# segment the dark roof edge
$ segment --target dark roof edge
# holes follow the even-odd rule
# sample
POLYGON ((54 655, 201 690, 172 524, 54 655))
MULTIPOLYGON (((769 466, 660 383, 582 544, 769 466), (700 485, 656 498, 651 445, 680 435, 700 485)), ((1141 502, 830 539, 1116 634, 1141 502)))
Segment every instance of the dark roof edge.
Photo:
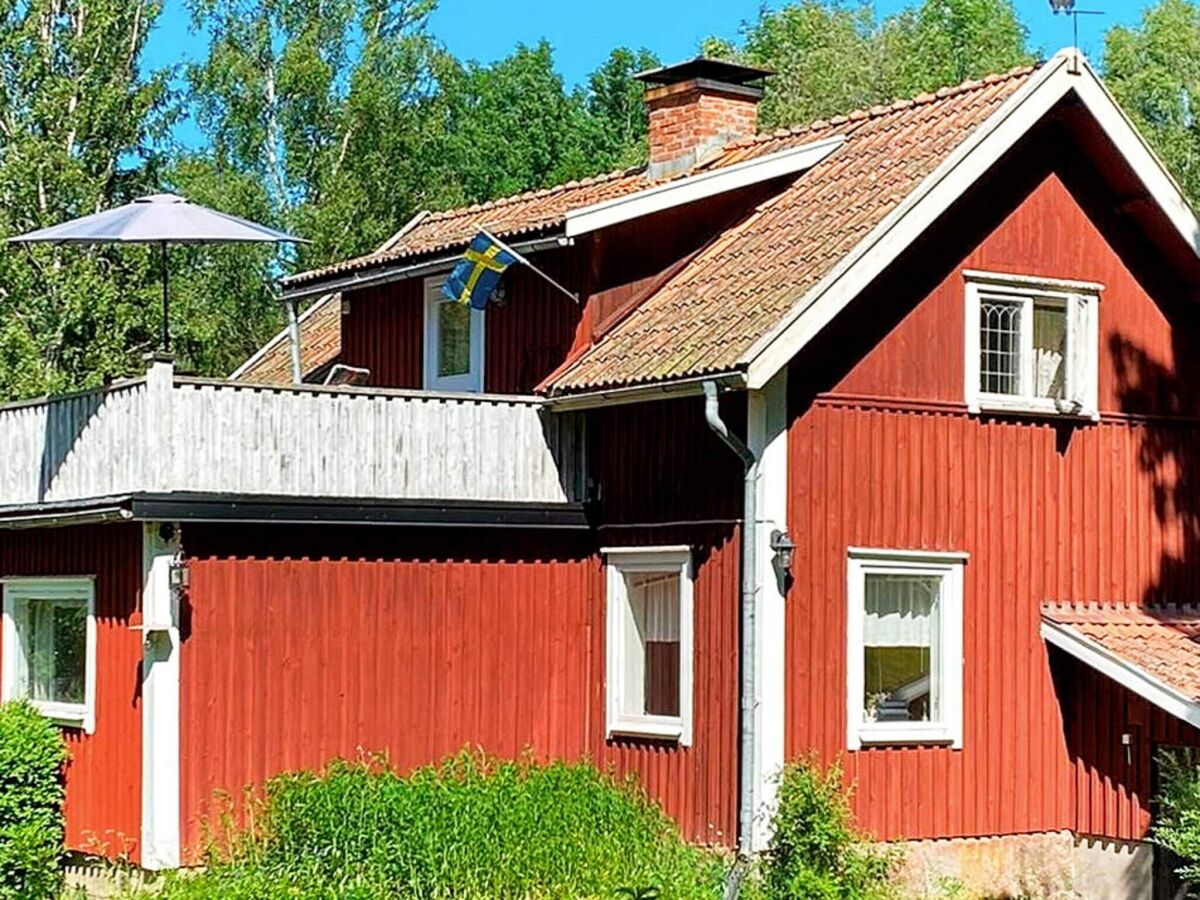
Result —
POLYGON ((0 507, 0 528, 62 527, 83 524, 146 521, 235 522, 267 524, 304 524, 417 525, 431 527, 496 527, 569 530, 585 530, 590 526, 585 505, 580 503, 535 503, 499 501, 393 500, 178 492, 174 493, 133 493, 126 496, 0 507))

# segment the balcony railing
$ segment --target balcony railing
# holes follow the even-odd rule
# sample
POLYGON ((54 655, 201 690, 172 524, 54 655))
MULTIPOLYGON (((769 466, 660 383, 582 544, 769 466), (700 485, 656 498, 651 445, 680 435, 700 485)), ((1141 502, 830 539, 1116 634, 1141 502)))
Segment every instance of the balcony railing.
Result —
POLYGON ((567 504, 582 498, 582 439, 577 419, 545 412, 537 398, 484 395, 452 395, 368 388, 268 387, 177 376, 169 363, 158 362, 145 377, 96 391, 0 407, 0 506, 43 504, 143 493, 194 493, 232 495, 567 504))

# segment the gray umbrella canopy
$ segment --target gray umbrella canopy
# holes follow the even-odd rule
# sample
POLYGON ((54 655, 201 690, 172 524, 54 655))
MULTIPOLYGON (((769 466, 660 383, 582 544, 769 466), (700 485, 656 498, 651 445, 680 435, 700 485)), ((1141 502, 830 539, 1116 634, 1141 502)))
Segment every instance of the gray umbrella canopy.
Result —
POLYGON ((175 194, 156 194, 141 198, 121 207, 93 214, 7 239, 11 243, 49 243, 91 245, 110 243, 152 243, 161 245, 163 256, 163 349, 169 349, 169 301, 168 244, 245 243, 301 243, 303 239, 247 220, 197 205, 175 194))

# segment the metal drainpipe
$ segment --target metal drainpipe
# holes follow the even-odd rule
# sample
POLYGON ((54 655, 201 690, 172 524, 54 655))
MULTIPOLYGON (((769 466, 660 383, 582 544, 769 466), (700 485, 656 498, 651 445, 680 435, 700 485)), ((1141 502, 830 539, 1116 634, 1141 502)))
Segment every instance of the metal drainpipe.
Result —
POLYGON ((293 383, 298 384, 302 383, 303 377, 301 358, 301 338, 297 305, 299 301, 290 297, 285 300, 288 319, 288 324, 290 348, 290 357, 293 383))
POLYGON ((703 386, 706 422, 712 430, 742 461, 744 468, 743 488, 744 492, 741 561, 741 655, 742 661, 740 705, 741 725, 739 780, 738 848, 743 856, 748 855, 752 837, 754 785, 756 675, 756 612, 755 608, 757 553, 757 490, 758 460, 744 442, 731 432, 720 416, 717 387, 715 381, 704 381, 703 386))

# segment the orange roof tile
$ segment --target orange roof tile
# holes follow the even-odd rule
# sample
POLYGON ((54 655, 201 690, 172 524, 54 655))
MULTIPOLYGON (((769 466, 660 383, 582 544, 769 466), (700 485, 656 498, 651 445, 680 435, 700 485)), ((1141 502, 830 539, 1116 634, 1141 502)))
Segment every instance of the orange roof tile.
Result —
POLYGON ((1200 702, 1200 607, 1180 607, 1086 606, 1077 605, 1047 605, 1043 607, 1043 618, 1057 625, 1064 626, 1095 643, 1180 694, 1195 702, 1200 702))
POLYGON ((566 213, 570 210, 630 194, 650 186, 641 169, 629 169, 466 207, 433 213, 423 218, 393 244, 380 251, 295 275, 283 280, 287 286, 296 286, 336 275, 348 274, 410 257, 420 256, 465 245, 484 227, 502 239, 541 232, 562 224, 566 213))
MULTIPOLYGON (((319 298, 300 321, 302 371, 307 374, 334 360, 341 353, 341 294, 332 294, 319 298)), ((257 358, 250 361, 236 373, 237 380, 265 384, 289 385, 292 381, 290 342, 285 329, 263 348, 257 358)))
MULTIPOLYGON (((1008 97, 1024 84, 1034 68, 1026 68, 797 128, 780 130, 731 144, 721 154, 679 177, 728 166, 839 135, 846 139, 842 146, 719 237, 595 345, 562 371, 549 387, 558 394, 730 371, 745 351, 780 320, 794 304, 891 211, 1008 97)), ((286 278, 289 287, 463 246, 484 226, 503 238, 550 232, 563 225, 567 212, 652 187, 642 169, 632 169, 463 208, 427 215, 378 252, 286 278)), ((313 358, 325 362, 337 353, 339 321, 330 315, 313 324, 313 358)), ((285 341, 240 377, 288 371, 285 341)), ((305 330, 305 363, 310 354, 305 330)))
POLYGON ((825 274, 910 194, 962 141, 1026 81, 1035 69, 1022 69, 793 130, 766 135, 729 147, 714 165, 729 165, 769 152, 842 134, 846 143, 713 242, 553 382, 554 393, 590 390, 729 371, 758 338, 767 333, 825 274))

